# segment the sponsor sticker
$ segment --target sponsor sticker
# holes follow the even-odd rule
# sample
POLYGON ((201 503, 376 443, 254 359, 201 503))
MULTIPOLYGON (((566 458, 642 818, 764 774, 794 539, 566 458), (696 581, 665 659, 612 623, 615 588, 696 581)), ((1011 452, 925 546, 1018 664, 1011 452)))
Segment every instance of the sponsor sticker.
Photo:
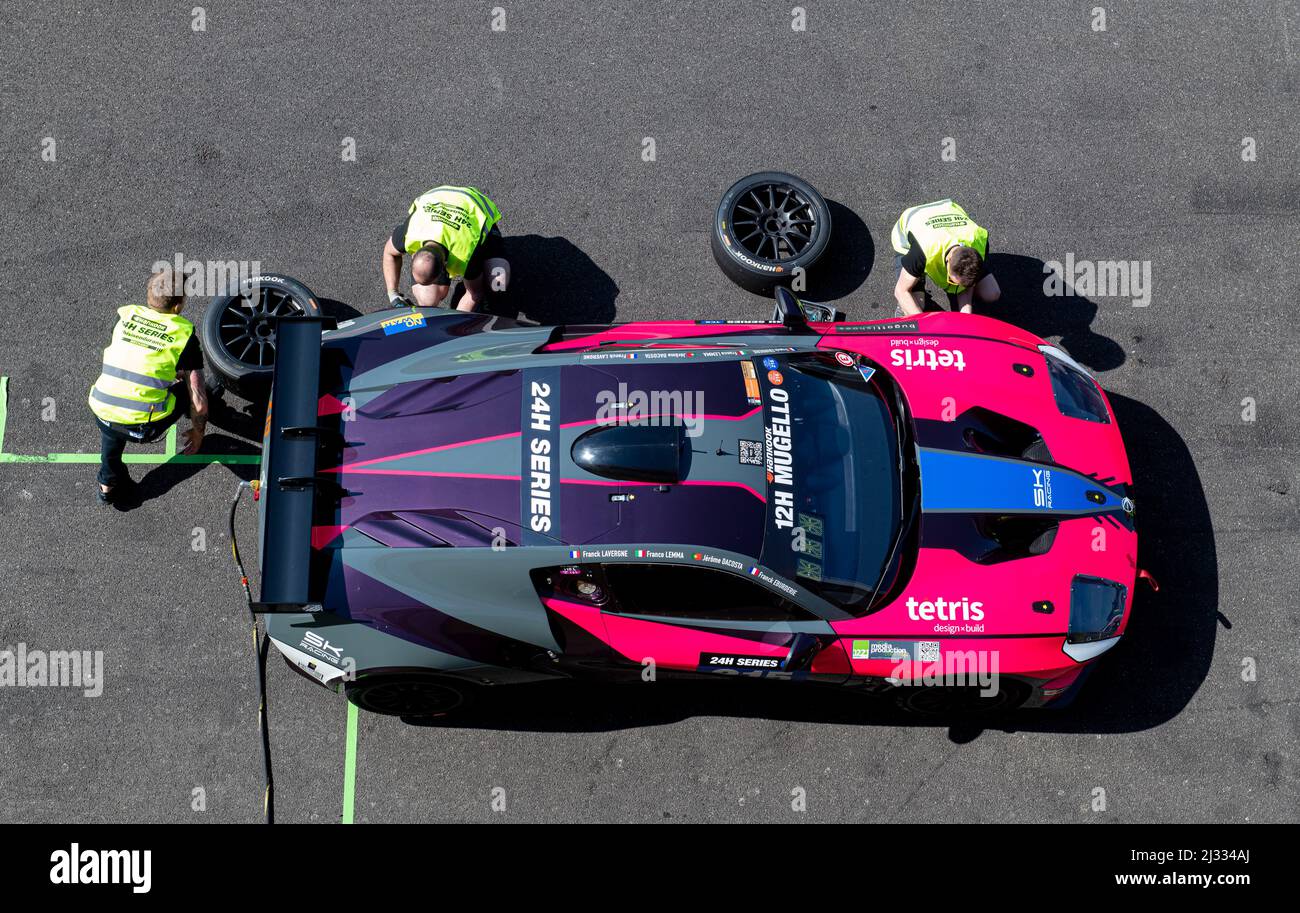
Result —
POLYGON ((408 331, 414 329, 426 327, 426 321, 424 315, 419 312, 415 312, 382 321, 380 325, 383 329, 386 336, 408 331))
POLYGON ((875 372, 875 369, 871 367, 863 365, 859 365, 858 370, 864 381, 869 383, 875 372))
POLYGON ((841 323, 834 325, 835 332, 847 334, 885 334, 903 332, 917 332, 919 327, 916 321, 893 321, 882 323, 848 324, 841 323))
POLYGON ((1032 485, 1033 502, 1035 507, 1051 509, 1053 505, 1053 497, 1051 471, 1046 469, 1031 469, 1033 478, 1032 485))
POLYGON ((835 359, 842 365, 847 367, 854 365, 854 359, 849 353, 842 351, 835 351, 835 359))
MULTIPOLYGON (((558 524, 558 499, 554 498, 554 454, 558 447, 558 432, 555 416, 556 385, 550 374, 528 378, 524 400, 523 460, 527 483, 521 489, 524 510, 525 544, 539 544, 558 524)), ((570 557, 580 557, 575 551, 570 557)))
POLYGON ((933 349, 925 348, 920 349, 898 348, 890 351, 890 363, 895 367, 900 367, 908 371, 919 368, 931 370, 955 368, 959 372, 965 371, 966 364, 964 352, 960 349, 937 348, 933 349))
POLYGON ((940 642, 936 641, 883 640, 875 639, 854 639, 851 646, 851 659, 858 660, 917 661, 922 662, 939 661, 941 657, 940 642))
POLYGON ((308 630, 299 645, 299 649, 335 665, 343 665, 343 647, 334 644, 314 631, 308 630))
POLYGON ((750 405, 758 405, 761 401, 757 372, 752 362, 745 360, 740 362, 747 400, 750 405))
POLYGON ((782 666, 783 660, 778 657, 758 656, 750 655, 706 652, 700 654, 699 663, 700 667, 717 668, 747 669, 768 670, 779 670, 782 666))
POLYGON ((774 386, 780 386, 783 384, 784 378, 781 372, 776 370, 770 370, 767 376, 769 382, 774 386))
POLYGON ((763 358, 762 363, 764 367, 769 370, 773 370, 777 369, 779 364, 776 358, 770 357, 763 358))

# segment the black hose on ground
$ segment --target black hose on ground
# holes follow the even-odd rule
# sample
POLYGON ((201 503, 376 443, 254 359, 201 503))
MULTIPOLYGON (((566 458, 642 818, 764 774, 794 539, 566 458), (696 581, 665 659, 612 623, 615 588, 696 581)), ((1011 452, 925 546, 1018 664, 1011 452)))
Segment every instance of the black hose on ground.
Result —
POLYGON ((237 509, 245 489, 256 490, 257 482, 241 481, 235 497, 231 504, 229 515, 229 532, 232 556, 240 576, 240 582, 245 595, 252 628, 254 654, 257 664, 257 677, 259 688, 259 725, 263 753, 265 786, 263 807, 265 823, 274 824, 273 781, 269 729, 268 707, 266 695, 266 671, 270 639, 259 627, 256 613, 254 609, 248 577, 238 549, 235 525, 237 509))

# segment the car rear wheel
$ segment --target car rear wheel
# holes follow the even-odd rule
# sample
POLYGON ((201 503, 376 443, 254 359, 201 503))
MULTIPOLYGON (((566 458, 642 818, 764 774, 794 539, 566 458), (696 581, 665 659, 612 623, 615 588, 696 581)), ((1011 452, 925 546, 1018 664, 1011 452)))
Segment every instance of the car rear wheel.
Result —
POLYGON ((1022 705, 1029 696, 1029 688, 1018 681, 1000 680, 996 694, 986 696, 981 688, 976 686, 902 686, 894 692, 894 701, 898 707, 908 712, 923 715, 961 715, 993 713, 1010 711, 1022 705))
POLYGON ((726 275, 742 287, 759 294, 769 294, 775 286, 791 279, 796 269, 810 269, 824 253, 831 236, 831 213, 823 197, 808 183, 793 175, 780 172, 760 172, 742 179, 727 190, 718 206, 711 235, 711 247, 715 260, 726 275))
POLYGON ((304 316, 320 316, 321 311, 314 293, 301 282, 286 276, 264 275, 248 281, 241 286, 239 294, 215 297, 209 305, 198 328, 201 344, 207 364, 222 386, 247 399, 265 398, 268 393, 276 356, 275 322, 281 317, 304 316))
POLYGON ((463 710, 468 703, 470 693, 467 686, 437 676, 413 675, 388 675, 367 677, 346 684, 345 690, 348 700, 361 709, 378 714, 414 718, 427 718, 444 716, 456 711, 463 710))

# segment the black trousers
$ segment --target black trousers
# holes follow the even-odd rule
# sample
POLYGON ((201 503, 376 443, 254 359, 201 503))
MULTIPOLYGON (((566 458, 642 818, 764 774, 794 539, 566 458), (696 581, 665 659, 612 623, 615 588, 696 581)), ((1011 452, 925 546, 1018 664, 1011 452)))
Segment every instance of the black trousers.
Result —
POLYGON ((179 382, 171 386, 170 391, 176 398, 175 407, 169 415, 157 421, 133 425, 107 422, 95 415, 95 421, 101 433, 101 461, 97 477, 100 484, 111 488, 123 482, 130 482, 130 477, 122 458, 127 443, 151 443, 159 438, 185 414, 189 413, 190 401, 188 388, 185 382, 179 382))

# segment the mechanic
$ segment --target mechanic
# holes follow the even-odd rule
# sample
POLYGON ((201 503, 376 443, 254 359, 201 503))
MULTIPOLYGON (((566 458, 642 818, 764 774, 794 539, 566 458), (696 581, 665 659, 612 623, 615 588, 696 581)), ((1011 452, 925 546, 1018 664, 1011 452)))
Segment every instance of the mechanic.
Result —
POLYGON ((409 304, 400 294, 399 286, 403 255, 411 254, 411 292, 415 306, 436 307, 448 295, 452 278, 464 278, 465 293, 457 306, 460 311, 474 311, 489 291, 504 292, 509 285, 510 267, 504 257, 503 240, 497 224, 503 218, 495 204, 475 187, 438 186, 418 197, 412 204, 406 220, 395 229, 385 245, 382 268, 390 303, 396 305, 409 304))
POLYGON ((185 412, 189 413, 192 428, 183 436, 185 454, 197 453, 204 436, 209 406, 203 379, 203 358, 192 322, 179 315, 185 304, 184 274, 168 267, 151 275, 146 288, 146 306, 131 303, 118 309, 119 317, 109 346, 103 351, 102 372, 90 391, 88 401, 102 437, 97 499, 104 504, 120 503, 134 485, 121 458, 127 443, 155 442, 185 412))
POLYGON ((988 232, 972 220, 961 206, 948 199, 906 209, 893 228, 891 238, 898 275, 894 291, 898 305, 895 316, 913 316, 935 306, 925 287, 926 276, 947 293, 950 306, 964 313, 972 313, 973 297, 990 304, 1000 298, 1000 289, 995 277, 987 270, 988 232))

